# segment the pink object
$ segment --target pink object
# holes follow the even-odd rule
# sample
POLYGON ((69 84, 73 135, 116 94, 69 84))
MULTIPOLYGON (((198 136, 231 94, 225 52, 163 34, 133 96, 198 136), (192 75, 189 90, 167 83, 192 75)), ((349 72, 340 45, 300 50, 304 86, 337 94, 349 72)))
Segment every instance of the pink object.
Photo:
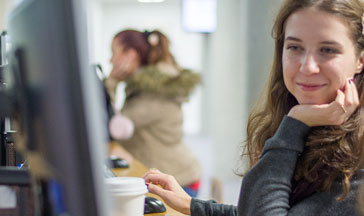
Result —
POLYGON ((121 114, 115 114, 111 119, 109 125, 110 135, 111 133, 112 138, 119 140, 123 140, 128 139, 133 135, 134 129, 134 125, 132 121, 127 117, 121 114))

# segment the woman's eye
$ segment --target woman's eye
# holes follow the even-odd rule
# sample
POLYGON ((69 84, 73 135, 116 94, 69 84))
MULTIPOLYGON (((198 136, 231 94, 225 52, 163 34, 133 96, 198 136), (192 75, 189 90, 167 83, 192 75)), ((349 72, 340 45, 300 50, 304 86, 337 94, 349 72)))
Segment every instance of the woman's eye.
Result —
POLYGON ((288 50, 295 51, 301 50, 300 49, 300 47, 295 45, 290 45, 289 46, 288 45, 286 49, 288 50))
POLYGON ((330 48, 326 47, 323 48, 322 47, 320 51, 324 53, 333 54, 337 53, 338 51, 335 49, 330 48))

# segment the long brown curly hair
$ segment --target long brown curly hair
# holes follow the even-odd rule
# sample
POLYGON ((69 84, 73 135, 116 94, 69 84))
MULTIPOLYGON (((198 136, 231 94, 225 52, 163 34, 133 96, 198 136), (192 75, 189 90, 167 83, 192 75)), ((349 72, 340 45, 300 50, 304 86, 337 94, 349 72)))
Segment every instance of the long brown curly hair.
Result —
MULTIPOLYGON (((275 21, 272 31, 272 35, 275 41, 275 46, 274 57, 269 79, 265 91, 265 97, 262 104, 256 104, 248 119, 247 134, 247 138, 245 148, 250 160, 251 167, 256 163, 261 153, 266 140, 273 136, 280 124, 283 118, 293 106, 297 105, 298 103, 294 96, 288 91, 284 84, 283 78, 282 57, 285 34, 285 24, 290 15, 299 10, 307 8, 313 8, 338 16, 346 22, 351 34, 352 41, 356 47, 358 57, 364 49, 364 40, 362 22, 362 17, 364 13, 364 2, 361 0, 286 0, 281 7, 275 21)), ((328 190, 331 186, 333 182, 339 175, 342 176, 343 192, 339 199, 345 198, 350 188, 350 179, 356 171, 360 170, 361 164, 361 158, 363 158, 364 134, 364 77, 362 72, 354 76, 355 83, 358 89, 360 104, 358 108, 346 122, 339 126, 329 126, 313 127, 307 138, 303 154, 298 159, 294 176, 295 180, 305 180, 309 182, 313 182, 318 179, 318 174, 323 167, 329 170, 328 175, 320 186, 319 190, 328 190)))

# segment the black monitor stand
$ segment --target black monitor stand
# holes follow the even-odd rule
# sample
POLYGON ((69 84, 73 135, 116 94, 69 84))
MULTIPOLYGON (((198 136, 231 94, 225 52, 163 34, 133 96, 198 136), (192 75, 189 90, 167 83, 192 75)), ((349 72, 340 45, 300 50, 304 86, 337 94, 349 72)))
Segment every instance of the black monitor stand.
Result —
POLYGON ((17 154, 15 150, 14 137, 14 131, 11 131, 10 122, 11 114, 13 107, 13 101, 10 96, 6 88, 6 84, 3 79, 5 71, 6 66, 0 66, 0 105, 1 103, 0 110, 0 166, 15 166, 23 162, 19 154, 17 154))
POLYGON ((6 88, 5 75, 7 68, 7 61, 5 58, 5 32, 0 34, 0 107, 0 185, 10 186, 17 193, 17 206, 13 209, 0 209, 0 215, 24 215, 33 215, 35 209, 34 207, 35 203, 32 197, 32 192, 30 176, 28 170, 25 168, 19 169, 16 165, 23 163, 22 157, 15 151, 14 132, 10 128, 10 121, 13 101, 6 88))
MULTIPOLYGON (((2 117, 4 116, 0 114, 0 166, 6 166, 6 156, 5 131, 5 117, 2 117)), ((1 66, 0 64, 0 91, 5 88, 3 79, 4 67, 6 66, 1 66)), ((0 99, 0 101, 1 101, 5 99, 0 99)), ((1 46, 0 44, 0 48, 1 50, 1 46)), ((3 97, 2 97, 0 98, 5 98, 3 97)), ((1 54, 0 56, 1 58, 1 54)))
MULTIPOLYGON (((5 67, 7 63, 5 58, 6 56, 6 46, 5 37, 6 33, 4 30, 0 35, 0 92, 4 89, 5 89, 5 84, 4 77, 5 67)), ((4 108, 0 108, 0 166, 5 166, 7 165, 6 160, 6 147, 5 138, 5 116, 1 114, 5 111, 1 110, 4 108)), ((6 97, 3 97, 6 95, 0 93, 0 101, 1 106, 6 106, 6 101, 4 101, 6 97)))
POLYGON ((0 120, 0 166, 6 166, 6 155, 5 132, 5 120, 6 119, 2 118, 0 120))

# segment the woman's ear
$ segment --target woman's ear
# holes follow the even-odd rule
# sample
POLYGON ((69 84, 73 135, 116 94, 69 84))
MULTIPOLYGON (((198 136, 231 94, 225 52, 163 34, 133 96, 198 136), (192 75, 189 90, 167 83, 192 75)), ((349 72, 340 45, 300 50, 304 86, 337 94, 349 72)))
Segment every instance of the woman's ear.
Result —
POLYGON ((362 69, 363 71, 364 63, 364 51, 362 51, 359 56, 357 64, 357 66, 355 74, 357 74, 361 73, 362 69))

